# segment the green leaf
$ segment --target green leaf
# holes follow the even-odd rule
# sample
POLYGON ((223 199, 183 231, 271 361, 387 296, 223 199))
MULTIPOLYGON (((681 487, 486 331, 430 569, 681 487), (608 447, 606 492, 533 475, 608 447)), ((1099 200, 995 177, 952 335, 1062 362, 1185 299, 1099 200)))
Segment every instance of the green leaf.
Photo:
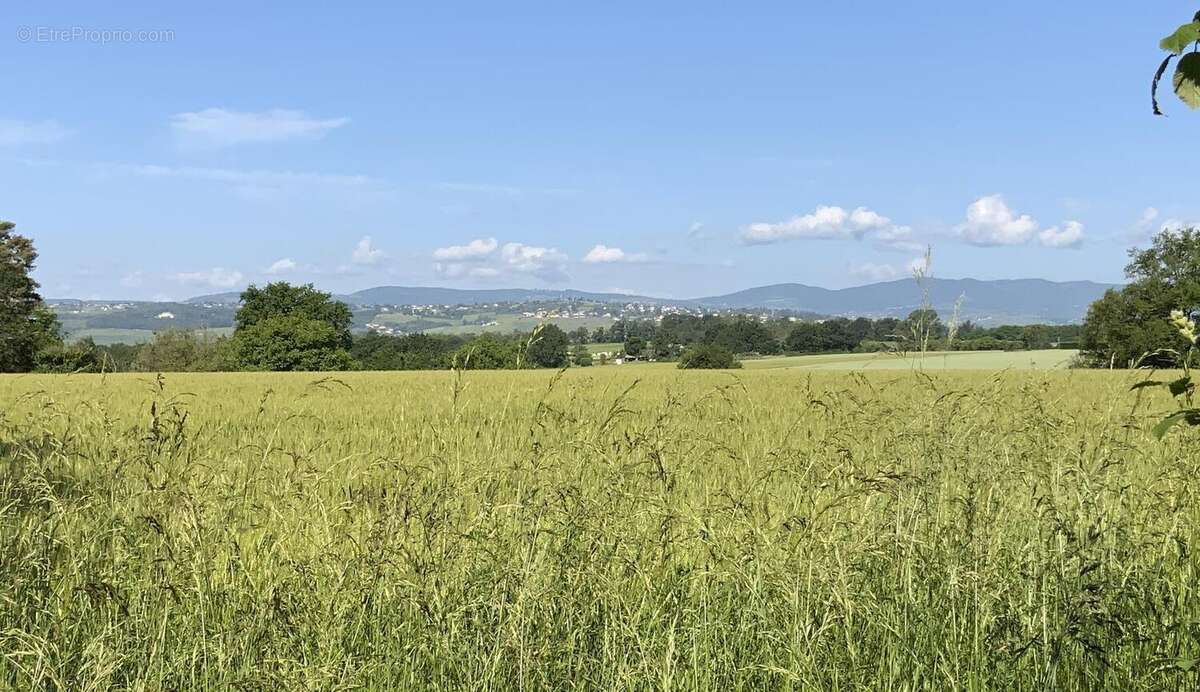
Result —
POLYGON ((1168 416, 1163 419, 1153 427, 1151 431, 1155 438, 1160 440, 1176 425, 1182 422, 1184 417, 1184 411, 1179 411, 1168 416))
POLYGON ((1152 387, 1166 386, 1168 383, 1161 381, 1148 380, 1134 384, 1131 388, 1131 391, 1152 387))
POLYGON ((1200 40, 1200 21, 1195 21, 1180 26, 1173 34, 1165 38, 1160 41, 1160 47, 1164 50, 1176 55, 1181 55, 1186 50, 1188 46, 1200 40))
POLYGON ((1151 431, 1155 438, 1160 440, 1174 427, 1182 423, 1186 423, 1190 426, 1195 426, 1200 425, 1200 410, 1194 409, 1185 409, 1175 412, 1167 416, 1154 426, 1151 431))
POLYGON ((1190 53, 1179 60, 1176 69, 1173 81, 1175 91, 1181 100, 1193 109, 1200 108, 1200 53, 1190 53))
POLYGON ((1166 57, 1157 69, 1153 78, 1151 94, 1152 98, 1152 111, 1154 115, 1161 116, 1163 115, 1157 99, 1157 94, 1159 83, 1170 63, 1176 56, 1172 54, 1166 57))
POLYGON ((1169 389, 1172 395, 1173 396, 1177 397, 1194 389, 1190 376, 1185 376, 1169 383, 1169 389))

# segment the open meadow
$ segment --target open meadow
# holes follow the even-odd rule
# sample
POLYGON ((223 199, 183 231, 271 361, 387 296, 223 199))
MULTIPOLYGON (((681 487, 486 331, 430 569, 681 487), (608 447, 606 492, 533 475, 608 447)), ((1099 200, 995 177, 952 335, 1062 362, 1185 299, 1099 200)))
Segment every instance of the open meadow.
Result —
POLYGON ((1146 431, 1153 413, 1170 405, 1164 394, 1130 394, 1137 372, 757 369, 750 362, 741 372, 700 372, 651 367, 576 368, 570 371, 10 376, 0 380, 0 687, 16 689, 960 689, 1171 689, 1194 686, 1200 650, 1199 456, 1187 431, 1156 443, 1146 431))

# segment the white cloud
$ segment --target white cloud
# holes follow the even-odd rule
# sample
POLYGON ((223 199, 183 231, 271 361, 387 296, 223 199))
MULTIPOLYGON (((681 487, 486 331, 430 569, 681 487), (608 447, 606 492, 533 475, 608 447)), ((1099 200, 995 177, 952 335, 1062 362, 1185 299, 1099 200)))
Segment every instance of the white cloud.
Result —
POLYGON ((567 256, 554 248, 549 248, 525 245, 520 243, 507 243, 502 247, 500 256, 504 266, 511 271, 535 276, 549 282, 559 282, 566 281, 568 277, 563 266, 568 260, 567 256))
POLYGON ((583 259, 584 263, 607 263, 630 262, 645 262, 649 257, 644 253, 626 253, 623 249, 616 247, 611 247, 601 244, 597 244, 589 251, 583 259))
POLYGON ((457 262, 470 261, 479 261, 492 255, 498 247, 498 242, 494 237, 484 239, 474 239, 464 245, 450 246, 435 249, 433 253, 434 260, 457 262))
POLYGON ((378 248, 374 247, 371 236, 364 236, 357 244, 352 254, 352 263, 359 265, 372 265, 376 264, 386 257, 386 254, 378 248))
POLYGON ((1042 230, 1038 236, 1038 240, 1041 245, 1052 248, 1077 248, 1082 244, 1084 236, 1084 226, 1078 221, 1066 221, 1061 230, 1056 226, 1042 230))
POLYGON ((1161 225, 1160 230, 1172 233, 1177 233, 1182 230, 1190 228, 1200 228, 1200 223, 1192 221, 1188 221, 1177 219, 1167 219, 1161 225))
POLYGON ((502 272, 495 267, 474 265, 458 262, 434 263, 435 272, 447 278, 455 279, 462 278, 473 278, 488 279, 500 276, 502 272))
POLYGON ((852 277, 873 282, 885 281, 897 278, 900 272, 897 268, 889 264, 880 264, 869 262, 865 262, 860 264, 849 266, 849 273, 852 277))
POLYGON ((958 227, 957 232, 964 241, 970 244, 982 246, 1019 245, 1029 241, 1037 231, 1039 226, 1036 220, 1028 215, 1019 215, 1010 208, 1001 195, 996 194, 979 198, 968 206, 966 222, 958 227))
POLYGON ((227 146, 245 143, 280 141, 301 138, 321 138, 331 130, 344 126, 350 121, 346 118, 320 119, 313 118, 301 111, 278 109, 261 112, 239 112, 216 108, 209 108, 201 111, 180 113, 172 117, 171 128, 189 142, 218 146, 227 146))
POLYGON ((803 239, 855 239, 860 240, 870 234, 882 243, 901 242, 911 235, 910 227, 896 225, 887 217, 864 207, 859 207, 849 211, 839 206, 819 206, 811 213, 793 217, 789 220, 777 223, 754 223, 742 229, 741 238, 744 244, 764 244, 803 239))
POLYGON ((205 285, 215 288, 231 288, 236 287, 243 283, 244 275, 239 271, 229 271, 219 267, 206 271, 178 273, 174 276, 175 280, 183 284, 194 285, 205 285))
POLYGON ((550 283, 560 283, 570 279, 565 269, 569 258, 557 249, 510 242, 500 246, 493 238, 476 240, 466 245, 441 248, 434 252, 434 271, 445 278, 457 279, 464 278, 487 279, 525 275, 533 276, 550 283))
MULTIPOLYGON (((1009 207, 1002 195, 994 194, 977 199, 968 206, 966 221, 955 229, 959 237, 967 243, 978 246, 1012 246, 1023 245, 1035 239, 1039 245, 1050 248, 1078 248, 1084 240, 1084 225, 1074 220, 1065 221, 1059 226, 1044 228, 1030 215, 1021 214, 1009 207)), ((1149 207, 1143 214, 1144 221, 1148 222, 1157 216, 1157 210, 1149 207)))
POLYGON ((289 258, 283 258, 276 261, 265 270, 265 273, 269 275, 277 275, 287 273, 293 271, 298 267, 295 261, 289 258))
POLYGON ((18 146, 36 144, 48 144, 60 141, 70 135, 71 131, 52 121, 33 122, 10 120, 0 120, 0 146, 18 146))

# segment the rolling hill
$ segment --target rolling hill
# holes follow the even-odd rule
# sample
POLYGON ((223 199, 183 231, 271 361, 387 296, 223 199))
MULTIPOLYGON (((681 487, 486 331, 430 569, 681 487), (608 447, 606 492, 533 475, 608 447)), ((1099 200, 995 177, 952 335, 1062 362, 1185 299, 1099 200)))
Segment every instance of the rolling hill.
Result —
MULTIPOLYGON (((1105 291, 1120 286, 1086 281, 1070 282, 1055 282, 1039 279, 1000 280, 951 279, 930 279, 927 284, 930 304, 942 315, 951 315, 958 300, 962 299, 960 314, 964 317, 987 324, 1061 323, 1076 322, 1084 317, 1090 303, 1102 296, 1105 291)), ((765 308, 807 311, 837 316, 902 317, 923 304, 922 290, 912 278, 835 290, 796 284, 780 284, 753 288, 729 294, 696 299, 693 303, 716 308, 765 308)))

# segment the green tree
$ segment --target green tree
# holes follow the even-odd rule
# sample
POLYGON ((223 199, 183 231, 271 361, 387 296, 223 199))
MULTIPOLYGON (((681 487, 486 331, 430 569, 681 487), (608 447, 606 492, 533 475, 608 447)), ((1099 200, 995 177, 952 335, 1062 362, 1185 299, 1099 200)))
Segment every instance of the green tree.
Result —
POLYGON ((571 359, 574 365, 581 367, 593 366, 593 359, 589 351, 586 346, 579 344, 572 349, 571 359))
POLYGON ((945 336, 947 330, 941 321, 937 311, 930 308, 921 308, 911 312, 901 326, 901 335, 911 348, 924 351, 930 348, 935 340, 945 336))
POLYGON ((568 339, 566 334, 557 326, 553 324, 545 324, 539 326, 533 333, 526 349, 525 357, 530 365, 535 367, 554 368, 565 367, 568 363, 568 339))
POLYGON ((235 317, 236 327, 233 350, 239 367, 252 370, 347 370, 353 363, 348 351, 352 343, 350 328, 353 318, 352 311, 343 303, 332 300, 330 294, 316 290, 312 285, 294 286, 284 282, 273 282, 261 288, 251 285, 242 295, 242 304, 235 317))
POLYGON ((182 372, 215 371, 235 369, 229 352, 230 346, 227 339, 220 338, 214 339, 189 330, 172 329, 157 332, 153 340, 140 348, 134 360, 134 369, 146 372, 182 372))
POLYGON ((641 357, 645 350, 646 342, 641 336, 631 336, 624 342, 624 351, 626 355, 635 358, 641 357))
POLYGON ((91 338, 86 338, 69 344, 59 341, 38 351, 36 358, 37 362, 36 369, 41 372, 70 373, 98 371, 102 365, 100 352, 91 338))
POLYGON ((348 352, 342 345, 344 341, 341 333, 327 322, 307 318, 299 313, 268 318, 235 333, 233 349, 237 363, 244 369, 270 371, 326 371, 351 369, 353 362, 348 352))
POLYGON ((780 346, 770 329, 756 319, 745 317, 715 321, 705 331, 704 342, 722 347, 735 353, 748 353, 771 354, 778 353, 780 346))
POLYGON ((1160 350, 1178 348, 1184 345, 1183 338, 1168 321, 1173 310, 1192 312, 1200 305, 1200 229, 1189 228, 1176 231, 1163 230, 1146 250, 1130 249, 1130 261, 1124 271, 1131 282, 1121 290, 1110 290, 1089 308, 1081 335, 1081 354, 1087 364, 1097 367, 1129 367, 1138 363, 1162 367, 1179 365, 1177 356, 1160 350))
POLYGON ((802 322, 793 327, 786 340, 786 349, 791 352, 804 353, 816 353, 823 350, 824 338, 824 331, 821 324, 814 322, 802 322))
POLYGON ((520 343, 510 339, 502 339, 492 334, 486 333, 460 347, 453 357, 454 368, 476 370, 509 369, 517 368, 522 347, 520 343))
POLYGON ((1028 325, 1022 329, 1022 340, 1026 348, 1032 350, 1045 349, 1050 347, 1052 339, 1052 332, 1044 325, 1028 325))
POLYGON ((27 372, 36 368, 39 351, 61 345, 57 320, 51 311, 46 308, 38 291, 39 285, 30 275, 38 256, 31 240, 14 232, 15 223, 0 220, 0 372, 27 372))
POLYGON ((1172 80, 1173 89, 1178 97, 1191 109, 1200 108, 1200 51, 1200 15, 1198 11, 1189 23, 1182 25, 1174 32, 1160 41, 1160 48, 1168 53, 1156 71, 1152 83, 1152 106, 1154 115, 1162 115, 1157 98, 1158 85, 1173 59, 1179 58, 1172 80), (1190 47, 1192 52, 1187 52, 1190 47))
POLYGON ((732 369, 742 367, 740 362, 736 360, 734 353, 730 350, 721 346, 713 344, 699 344, 685 351, 679 360, 678 369, 732 369))
POLYGON ((452 355, 465 341, 464 337, 447 335, 429 335, 421 333, 398 336, 372 333, 354 337, 350 353, 358 368, 365 370, 415 370, 446 369, 450 367, 452 355))

